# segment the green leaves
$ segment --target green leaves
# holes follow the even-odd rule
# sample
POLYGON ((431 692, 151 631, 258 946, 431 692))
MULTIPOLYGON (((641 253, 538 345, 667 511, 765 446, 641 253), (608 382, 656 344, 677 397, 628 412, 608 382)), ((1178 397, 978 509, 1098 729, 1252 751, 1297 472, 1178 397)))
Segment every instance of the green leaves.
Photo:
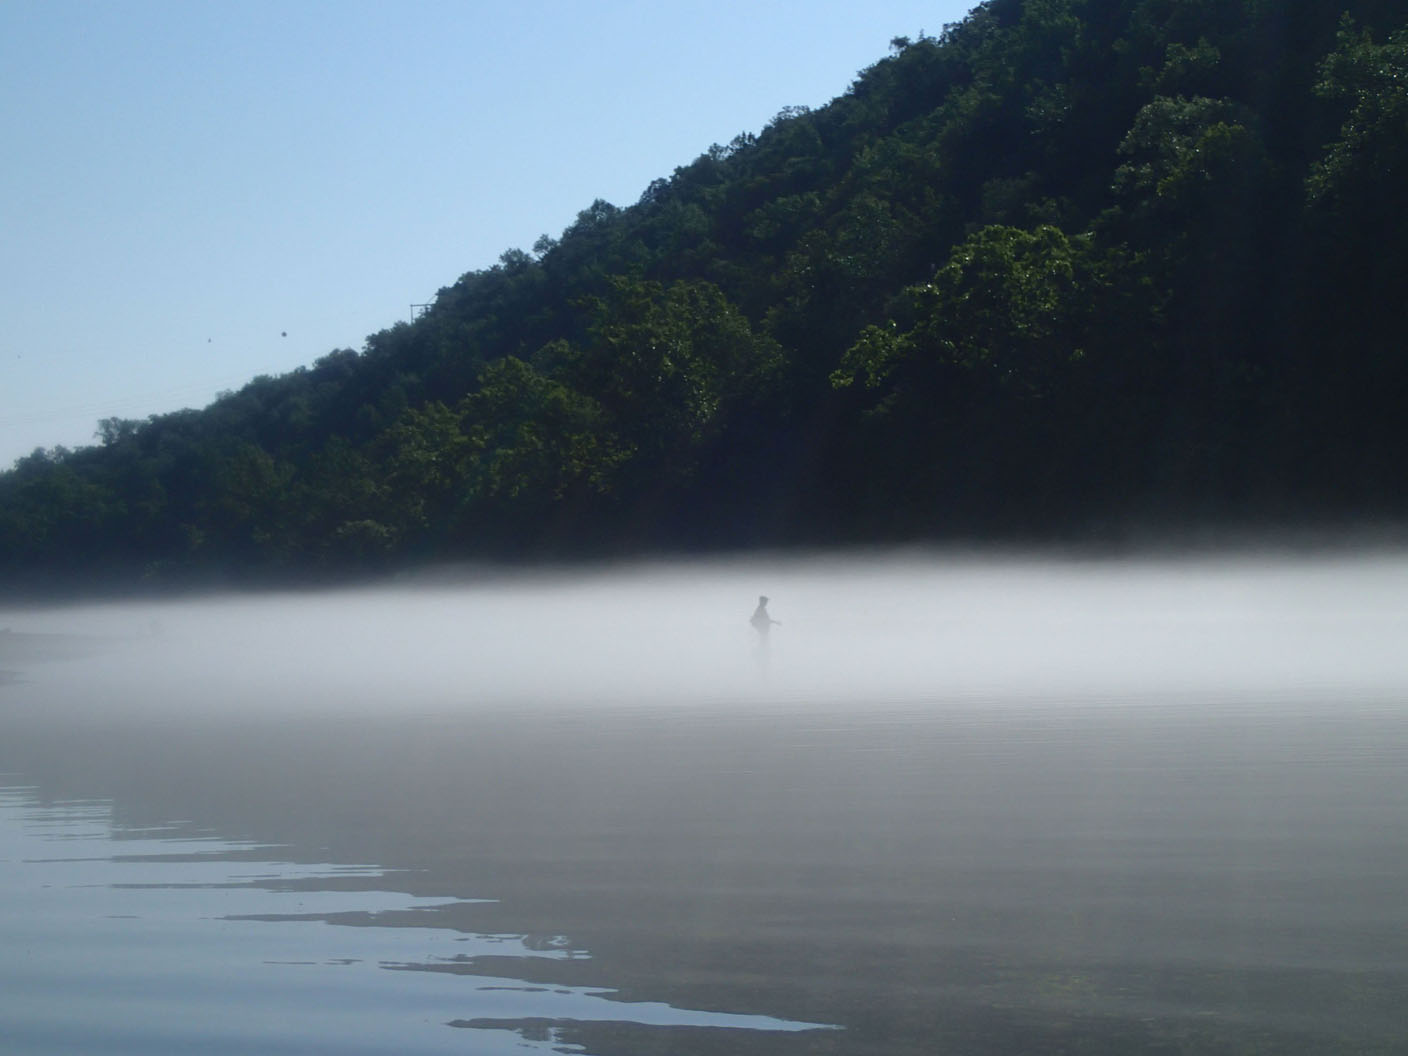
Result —
POLYGON ((1244 116, 1231 100, 1159 96, 1141 109, 1118 154, 1129 159, 1115 170, 1114 187, 1119 194, 1137 203, 1136 209, 1187 208, 1203 195, 1227 190, 1221 184, 1231 181, 1251 182, 1264 162, 1260 161, 1261 149, 1255 137, 1242 122, 1244 116))
POLYGON ((1385 44, 1375 45, 1369 32, 1358 30, 1347 15, 1341 22, 1337 49, 1322 62, 1316 93, 1339 104, 1346 111, 1339 138, 1329 145, 1307 180, 1307 191, 1312 202, 1327 203, 1335 209, 1354 209, 1367 204, 1373 212, 1386 206, 1385 197, 1403 201, 1402 187, 1408 180, 1408 46, 1408 28, 1391 35, 1385 44))
POLYGON ((587 301, 588 337, 578 357, 564 366, 564 377, 575 387, 599 400, 643 471, 687 477, 701 446, 726 425, 730 415, 777 382, 782 352, 772 340, 755 334, 746 318, 709 282, 679 282, 668 285, 616 277, 608 283, 607 295, 587 301))
POLYGON ((913 384, 925 388, 938 384, 940 376, 957 377, 957 371, 970 381, 1024 399, 1041 397, 1065 367, 1082 359, 1093 289, 1101 280, 1090 239, 1071 239, 1055 227, 1043 226, 1031 232, 996 226, 983 229, 958 246, 931 282, 905 290, 907 326, 902 329, 895 323, 868 327, 845 355, 832 380, 836 387, 846 387, 859 379, 867 389, 880 390, 913 384))
POLYGON ((513 356, 488 365, 481 374, 480 390, 461 404, 463 419, 469 423, 467 438, 473 452, 468 472, 468 486, 475 500, 539 505, 581 500, 609 491, 618 468, 630 455, 610 428, 605 412, 596 400, 572 389, 513 356))

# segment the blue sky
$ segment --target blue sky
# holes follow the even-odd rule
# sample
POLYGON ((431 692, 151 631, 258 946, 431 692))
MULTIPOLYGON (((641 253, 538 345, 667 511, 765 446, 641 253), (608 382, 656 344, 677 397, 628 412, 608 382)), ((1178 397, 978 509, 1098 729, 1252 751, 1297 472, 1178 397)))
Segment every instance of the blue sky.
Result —
POLYGON ((558 235, 595 197, 628 206, 650 182, 741 132, 758 132, 784 105, 820 106, 845 90, 859 70, 886 55, 892 36, 936 33, 972 8, 966 0, 893 0, 786 2, 715 0, 520 0, 516 3, 265 0, 3 0, 0 11, 0 307, 0 468, 37 447, 91 444, 97 420, 197 407, 259 374, 281 374, 394 323, 467 271, 489 266, 509 247, 529 249, 540 234, 558 235))

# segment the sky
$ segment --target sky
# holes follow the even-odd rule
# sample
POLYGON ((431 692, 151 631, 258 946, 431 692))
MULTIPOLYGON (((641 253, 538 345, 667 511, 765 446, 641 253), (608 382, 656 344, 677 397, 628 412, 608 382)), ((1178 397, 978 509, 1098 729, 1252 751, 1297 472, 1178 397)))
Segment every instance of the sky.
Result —
POLYGON ((515 3, 365 0, 0 0, 0 329, 0 469, 36 448, 91 445, 99 418, 137 418, 205 404, 260 374, 282 374, 393 325, 468 271, 490 267, 507 248, 529 249, 542 233, 556 237, 596 198, 631 205, 649 183, 742 132, 758 132, 786 105, 822 106, 846 90, 858 72, 887 55, 893 36, 935 35, 972 9, 968 0, 519 0, 515 3))

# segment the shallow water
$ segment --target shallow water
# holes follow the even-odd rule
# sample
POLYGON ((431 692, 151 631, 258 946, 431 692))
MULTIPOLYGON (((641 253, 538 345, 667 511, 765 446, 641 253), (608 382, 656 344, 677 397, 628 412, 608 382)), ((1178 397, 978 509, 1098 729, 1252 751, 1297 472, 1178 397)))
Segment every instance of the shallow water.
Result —
MULTIPOLYGON (((279 856, 279 848, 192 834, 188 825, 136 830, 115 825, 112 803, 100 800, 38 801, 34 786, 0 785, 1 947, 10 953, 0 966, 0 1038, 7 1053, 186 1052, 463 1052, 464 1042, 442 1027, 458 1021, 624 1021, 648 1026, 783 1031, 820 1027, 763 1017, 679 1009, 657 1002, 621 1003, 610 989, 532 985, 518 978, 462 975, 446 970, 485 958, 497 963, 591 959, 565 936, 472 934, 435 927, 427 915, 467 903, 377 889, 389 879, 379 867, 296 863, 279 856)), ((507 1028, 487 1031, 473 1043, 476 1052, 516 1052, 538 1047, 507 1028)), ((554 1032, 547 1031, 542 1050, 559 1051, 554 1032)))
POLYGON ((1 948, 26 951, 0 965, 0 1041, 7 1052, 498 1051, 851 1053, 1401 1051, 1408 977, 1408 666, 1398 655, 1408 630, 1408 561, 1382 556, 1354 560, 1124 563, 894 561, 640 569, 553 581, 457 583, 432 590, 8 613, 0 624, 37 634, 80 632, 108 648, 25 660, 13 638, 0 663, 18 677, 0 690, 1 948), (745 622, 760 589, 783 624, 761 656, 745 622))

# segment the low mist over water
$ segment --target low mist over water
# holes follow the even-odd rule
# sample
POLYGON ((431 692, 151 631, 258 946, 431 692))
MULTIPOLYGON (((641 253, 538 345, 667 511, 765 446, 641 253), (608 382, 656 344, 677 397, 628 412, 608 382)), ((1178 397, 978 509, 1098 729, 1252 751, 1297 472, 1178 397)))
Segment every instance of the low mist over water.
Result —
POLYGON ((0 832, 9 906, 43 905, 44 914, 0 910, 0 943, 43 952, 10 968, 0 995, 0 1049, 46 1055, 77 1037, 90 1053, 244 1051, 256 1022, 261 1051, 314 1054, 358 1040, 408 1053, 475 1051, 881 1056, 1010 1052, 1401 1053, 1408 960, 1408 556, 1381 552, 1300 557, 1249 555, 1093 561, 919 553, 657 564, 514 576, 452 570, 376 589, 200 598, 0 611, 0 832), (749 621, 763 594, 772 620, 766 640, 749 621))
POLYGON ((1089 562, 902 555, 886 558, 837 558, 641 566, 589 572, 480 578, 453 571, 410 585, 327 593, 245 596, 0 613, 0 628, 94 636, 116 647, 45 672, 42 681, 74 686, 91 677, 96 698, 114 706, 304 710, 460 708, 507 701, 552 705, 789 702, 867 705, 887 701, 1058 699, 1095 694, 1125 699, 1202 691, 1271 695, 1330 688, 1392 693, 1408 683, 1401 652, 1408 636, 1408 559, 1394 555, 1312 559, 1238 558, 1089 562), (768 595, 776 626, 764 646, 747 620, 760 594, 768 595))

